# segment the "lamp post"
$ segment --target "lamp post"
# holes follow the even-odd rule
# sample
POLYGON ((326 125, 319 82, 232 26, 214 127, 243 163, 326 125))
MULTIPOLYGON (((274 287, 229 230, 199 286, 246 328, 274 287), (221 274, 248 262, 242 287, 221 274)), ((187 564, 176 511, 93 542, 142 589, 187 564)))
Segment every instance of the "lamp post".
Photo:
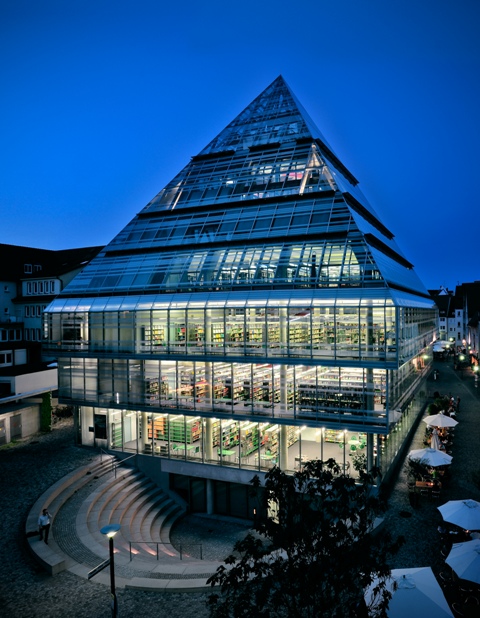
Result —
POLYGON ((111 606, 112 614, 112 618, 117 618, 118 614, 118 609, 115 588, 114 556, 114 549, 113 538, 118 531, 119 531, 121 526, 118 524, 111 524, 105 526, 101 528, 100 532, 105 535, 109 538, 109 545, 110 567, 110 578, 111 588, 112 602, 111 606))

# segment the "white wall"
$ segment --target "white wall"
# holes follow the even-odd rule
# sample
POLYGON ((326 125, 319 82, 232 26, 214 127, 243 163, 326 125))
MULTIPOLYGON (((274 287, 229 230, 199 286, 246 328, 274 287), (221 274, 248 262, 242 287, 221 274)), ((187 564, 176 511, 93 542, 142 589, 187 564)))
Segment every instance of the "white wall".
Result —
POLYGON ((15 377, 14 390, 14 394, 26 393, 43 389, 50 389, 55 390, 58 385, 57 369, 55 368, 39 372, 31 373, 18 376, 15 377))

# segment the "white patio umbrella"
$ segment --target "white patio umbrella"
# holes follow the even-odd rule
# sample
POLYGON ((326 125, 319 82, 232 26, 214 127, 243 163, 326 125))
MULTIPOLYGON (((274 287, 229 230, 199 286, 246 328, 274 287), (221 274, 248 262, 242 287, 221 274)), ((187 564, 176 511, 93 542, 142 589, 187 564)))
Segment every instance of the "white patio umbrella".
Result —
POLYGON ((470 541, 454 544, 445 561, 455 572, 459 578, 480 584, 480 540, 476 539, 470 541))
POLYGON ((409 452, 408 457, 409 459, 416 460, 420 461, 422 464, 434 467, 451 464, 453 457, 444 452, 433 448, 422 448, 424 449, 413 450, 409 452))
MULTIPOLYGON (((422 568, 396 569, 391 571, 391 576, 387 581, 387 589, 393 594, 387 612, 388 618, 424 618, 429 615, 438 618, 449 618, 453 616, 442 590, 429 566, 422 568)), ((372 601, 373 588, 379 583, 375 580, 365 593, 365 599, 368 606, 372 601)))
POLYGON ((428 416, 421 420, 430 426, 441 427, 453 427, 457 425, 458 421, 442 413, 437 414, 428 416))
POLYGON ((438 508, 444 520, 445 521, 456 525, 466 530, 480 530, 480 503, 474 500, 468 499, 466 500, 457 500, 449 501, 438 508))

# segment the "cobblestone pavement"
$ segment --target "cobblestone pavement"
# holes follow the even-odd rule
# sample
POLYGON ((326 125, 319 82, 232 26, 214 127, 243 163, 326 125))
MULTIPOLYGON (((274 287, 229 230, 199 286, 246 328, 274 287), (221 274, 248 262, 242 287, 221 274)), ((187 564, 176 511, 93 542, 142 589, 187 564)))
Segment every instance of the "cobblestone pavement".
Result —
MULTIPOLYGON (((109 588, 93 579, 89 581, 65 571, 51 578, 36 563, 28 552, 24 536, 24 524, 31 506, 46 489, 66 474, 92 461, 92 451, 73 445, 72 423, 62 420, 49 434, 39 435, 0 449, 0 514, 2 526, 0 545, 0 615, 6 618, 35 618, 39 616, 50 618, 107 618, 111 616, 109 588)), ((466 370, 464 378, 448 364, 439 363, 435 366, 440 370, 440 381, 429 383, 429 389, 461 396, 462 404, 453 447, 452 480, 444 490, 440 504, 450 499, 472 498, 480 501, 480 489, 474 482, 472 472, 479 472, 478 449, 480 442, 480 399, 474 387, 472 374, 466 370)), ((405 472, 402 468, 391 492, 385 524, 393 533, 405 535, 406 543, 392 562, 392 569, 431 565, 437 574, 444 566, 437 527, 442 521, 435 503, 423 499, 415 509, 410 506, 405 472)), ((167 594, 119 589, 118 593, 119 615, 123 618, 132 618, 140 613, 143 618, 207 618, 206 593, 167 594)), ((205 548, 205 559, 223 559, 247 528, 236 522, 191 515, 176 529, 172 538, 175 544, 201 542, 205 548)), ((421 422, 412 442, 411 448, 422 448, 425 425, 421 422)))

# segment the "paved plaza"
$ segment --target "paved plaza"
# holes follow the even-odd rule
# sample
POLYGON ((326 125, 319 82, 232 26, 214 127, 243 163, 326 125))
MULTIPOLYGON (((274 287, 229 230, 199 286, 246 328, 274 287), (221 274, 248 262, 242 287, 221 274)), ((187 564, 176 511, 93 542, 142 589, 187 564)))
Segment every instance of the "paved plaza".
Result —
MULTIPOLYGON (((24 536, 25 521, 30 509, 39 496, 64 475, 93 460, 92 451, 74 445, 72 421, 60 421, 49 434, 33 436, 14 445, 0 448, 0 509, 2 528, 0 544, 0 605, 2 618, 33 618, 39 616, 50 618, 106 618, 111 615, 109 588, 93 579, 89 581, 65 571, 53 577, 44 573, 28 552, 24 536)), ((444 488, 440 502, 434 502, 424 497, 415 509, 410 505, 405 470, 402 466, 389 498, 389 508, 384 524, 395 534, 404 535, 407 541, 393 561, 392 568, 431 566, 436 573, 444 569, 440 540, 437 528, 442 520, 436 506, 448 500, 470 498, 480 500, 480 488, 475 482, 475 473, 480 474, 478 451, 480 440, 480 397, 475 388, 472 374, 468 369, 462 374, 454 370, 450 363, 439 362, 434 365, 440 372, 439 380, 429 382, 429 390, 461 397, 462 403, 454 440, 450 484, 444 488)), ((205 605, 207 595, 203 593, 158 593, 122 589, 118 591, 119 615, 123 618, 135 617, 205 618, 209 615, 205 605)), ((227 520, 211 520, 189 515, 174 533, 173 542, 203 542, 210 557, 221 559, 227 555, 239 533, 238 524, 227 520)), ((425 425, 420 423, 409 448, 422 448, 425 425)))

